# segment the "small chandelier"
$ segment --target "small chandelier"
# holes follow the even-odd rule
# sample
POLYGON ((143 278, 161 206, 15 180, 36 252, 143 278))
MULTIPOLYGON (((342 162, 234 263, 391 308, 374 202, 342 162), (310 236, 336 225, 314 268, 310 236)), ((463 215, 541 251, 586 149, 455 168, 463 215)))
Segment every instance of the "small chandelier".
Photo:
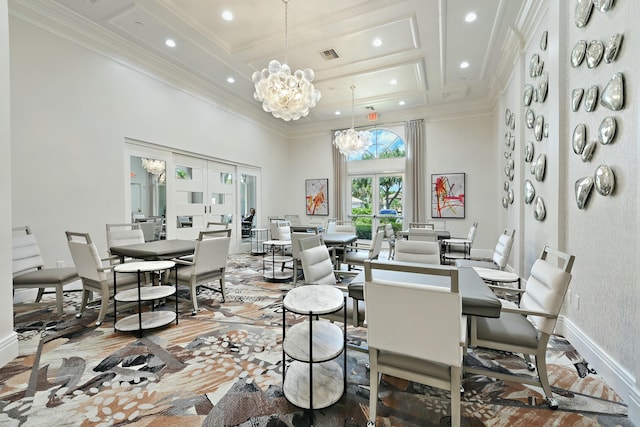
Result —
POLYGON ((368 131, 356 131, 354 128, 354 97, 355 85, 351 85, 352 95, 352 125, 350 129, 335 132, 335 137, 333 144, 338 148, 340 152, 348 157, 352 155, 361 153, 371 146, 371 133, 368 131))
POLYGON ((308 115, 309 109, 315 107, 321 96, 320 90, 316 90, 312 82, 315 76, 312 69, 296 70, 292 75, 290 67, 287 63, 288 37, 288 0, 282 0, 285 5, 285 63, 281 64, 278 60, 270 60, 268 67, 253 73, 252 80, 255 85, 254 99, 262 103, 263 111, 271 112, 274 117, 282 119, 286 121, 295 120, 308 115))
POLYGON ((159 175, 165 172, 165 162, 161 160, 143 158, 141 159, 143 168, 148 172, 155 175, 159 175))

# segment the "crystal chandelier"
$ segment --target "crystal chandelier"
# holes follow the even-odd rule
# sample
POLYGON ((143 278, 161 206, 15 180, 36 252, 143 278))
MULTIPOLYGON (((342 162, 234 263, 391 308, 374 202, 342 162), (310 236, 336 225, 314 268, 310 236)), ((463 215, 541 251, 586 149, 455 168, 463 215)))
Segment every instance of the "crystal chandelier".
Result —
POLYGON ((155 175, 159 175, 165 172, 165 162, 161 160, 143 158, 141 159, 143 168, 148 172, 155 175))
POLYGON ((335 137, 333 144, 338 148, 340 152, 348 157, 352 155, 361 153, 371 146, 371 133, 368 131, 356 131, 354 128, 354 97, 355 85, 351 85, 352 95, 352 125, 350 129, 335 132, 335 137))
POLYGON ((287 64, 288 36, 288 0, 282 0, 285 5, 285 64, 275 60, 270 61, 268 67, 253 73, 252 78, 255 85, 254 99, 262 103, 263 111, 271 112, 274 117, 282 119, 286 121, 295 120, 308 115, 309 109, 315 107, 321 96, 320 91, 315 89, 314 85, 311 83, 315 76, 312 69, 297 70, 292 74, 290 68, 287 64))

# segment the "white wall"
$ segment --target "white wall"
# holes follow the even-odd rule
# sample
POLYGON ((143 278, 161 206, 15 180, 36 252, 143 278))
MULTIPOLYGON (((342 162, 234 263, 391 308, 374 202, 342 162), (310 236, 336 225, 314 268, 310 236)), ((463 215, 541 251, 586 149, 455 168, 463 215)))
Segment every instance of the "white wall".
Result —
MULTIPOLYGON (((18 345, 17 336, 13 330, 13 311, 11 295, 12 295, 11 254, 11 203, 1 203, 0 208, 0 217, 2 225, 0 229, 0 293, 8 298, 0 298, 0 366, 4 365, 18 355, 18 345)), ((0 0, 0 196, 4 201, 11 200, 11 150, 10 139, 11 135, 10 104, 9 44, 9 30, 7 16, 7 0, 0 0)))
POLYGON ((64 234, 65 230, 85 231, 91 234, 100 251, 106 254, 105 223, 128 221, 127 198, 123 190, 128 184, 125 138, 130 138, 262 168, 262 191, 271 195, 263 199, 262 218, 289 202, 287 191, 272 191, 291 182, 287 169, 289 156, 287 138, 272 132, 222 108, 190 95, 43 30, 12 16, 10 20, 11 29, 12 149, 11 157, 13 181, 13 225, 29 224, 38 237, 47 266, 54 266, 59 259, 72 264, 64 234))

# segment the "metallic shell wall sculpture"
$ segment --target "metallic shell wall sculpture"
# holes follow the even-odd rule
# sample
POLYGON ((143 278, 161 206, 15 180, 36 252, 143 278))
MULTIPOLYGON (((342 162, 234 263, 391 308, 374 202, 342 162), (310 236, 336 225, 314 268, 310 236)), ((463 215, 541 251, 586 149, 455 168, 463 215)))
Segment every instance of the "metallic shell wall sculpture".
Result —
POLYGON ((529 106, 531 103, 533 95, 533 86, 530 84, 526 84, 525 87, 523 94, 523 102, 525 106, 529 106))
POLYGON ((572 102, 572 109, 574 112, 578 111, 584 92, 584 88, 577 88, 572 90, 571 96, 572 102))
POLYGON ((597 104, 598 96, 598 91, 599 89, 597 85, 591 85, 587 90, 585 96, 585 100, 584 104, 585 108, 585 111, 590 112, 594 111, 597 104))
POLYGON ((594 175, 594 179, 595 187, 599 194, 606 196, 610 195, 613 193, 615 186, 615 177, 613 172, 611 168, 607 165, 600 165, 596 170, 594 175))
POLYGON ((525 180, 524 191, 524 200, 526 204, 530 204, 533 200, 535 196, 535 189, 532 182, 529 179, 525 180))
POLYGON ((537 181, 539 182, 543 181, 545 175, 546 165, 546 158, 545 154, 539 154, 534 164, 534 174, 537 181))
POLYGON ((527 128, 532 129, 534 125, 535 116, 533 111, 529 108, 528 108, 525 113, 525 123, 527 128))
POLYGON ((574 21, 577 27, 581 28, 586 26, 590 18, 593 7, 592 0, 577 0, 576 5, 574 17, 574 21))
POLYGON ((586 40, 581 40, 576 43, 573 49, 571 55, 571 64, 573 68, 579 67, 582 63, 585 57, 587 48, 587 44, 586 40))
POLYGON ((580 209, 584 209, 587 203, 592 189, 594 185, 594 180, 592 176, 588 176, 578 179, 575 183, 575 194, 577 206, 580 209))
POLYGON ((587 162, 591 160, 592 157, 597 145, 596 141, 593 141, 593 140, 586 143, 583 150, 581 154, 581 158, 583 162, 587 162))
POLYGON ((602 59, 604 52, 604 45, 598 40, 591 40, 587 48, 586 56, 587 60, 587 68, 593 68, 597 67, 602 59))
POLYGON ((617 33, 611 36, 605 48, 604 57, 604 61, 608 64, 613 62, 616 58, 621 44, 623 39, 623 35, 621 33, 617 33))
POLYGON ((601 144, 606 145, 612 143, 615 137, 616 127, 616 120, 613 116, 609 116, 604 118, 599 127, 598 132, 598 139, 601 144))
POLYGON ((621 110, 624 106, 624 78, 622 73, 615 73, 612 77, 602 92, 600 100, 601 105, 613 111, 621 110))
POLYGON ((593 0, 593 6, 598 10, 601 12, 605 13, 609 11, 613 6, 614 2, 614 0, 593 0))
POLYGON ((575 128, 573 134, 572 142, 572 146, 574 153, 579 154, 583 152, 586 142, 586 124, 578 124, 575 128))
POLYGON ((547 48, 548 35, 548 31, 544 31, 542 34, 540 42, 540 49, 544 52, 547 48))
POLYGON ((525 162, 532 162, 534 154, 534 146, 532 142, 527 142, 527 144, 525 150, 525 162))
POLYGON ((541 141, 542 139, 543 133, 544 117, 543 115, 539 115, 535 118, 534 125, 534 134, 536 141, 541 141))
POLYGON ((534 218, 539 221, 543 221, 546 217, 546 208, 544 202, 544 201, 541 196, 536 196, 534 202, 533 201, 534 209, 534 218))

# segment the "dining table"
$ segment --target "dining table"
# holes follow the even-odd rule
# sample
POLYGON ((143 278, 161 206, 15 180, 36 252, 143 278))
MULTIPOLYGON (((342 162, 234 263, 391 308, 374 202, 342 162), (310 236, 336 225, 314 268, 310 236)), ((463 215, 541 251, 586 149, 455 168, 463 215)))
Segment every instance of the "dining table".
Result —
MULTIPOLYGON (((433 230, 438 240, 448 239, 452 238, 450 236, 450 232, 447 230, 433 230)), ((401 238, 408 239, 409 237, 409 231, 408 229, 406 230, 401 230, 396 233, 397 235, 403 237, 401 238)))
MULTIPOLYGON (((499 318, 502 305, 499 299, 488 285, 472 267, 458 267, 458 285, 462 301, 462 311, 463 315, 499 318)), ((409 283, 442 286, 449 286, 449 281, 447 277, 400 271, 375 269, 373 277, 376 279, 409 283)), ((349 286, 349 293, 352 298, 364 300, 364 291, 365 281, 364 270, 354 278, 349 286)), ((390 261, 383 263, 392 265, 394 264, 424 267, 424 264, 390 261)))
POLYGON ((112 247, 108 249, 112 255, 120 257, 123 262, 125 257, 148 261, 159 261, 191 255, 195 252, 196 240, 173 239, 168 240, 162 240, 112 247))
POLYGON ((321 235, 323 243, 329 248, 335 248, 335 252, 336 256, 335 261, 335 269, 339 271, 341 263, 340 260, 344 258, 343 254, 347 247, 348 246, 356 242, 358 239, 357 235, 348 233, 325 233, 321 235))

